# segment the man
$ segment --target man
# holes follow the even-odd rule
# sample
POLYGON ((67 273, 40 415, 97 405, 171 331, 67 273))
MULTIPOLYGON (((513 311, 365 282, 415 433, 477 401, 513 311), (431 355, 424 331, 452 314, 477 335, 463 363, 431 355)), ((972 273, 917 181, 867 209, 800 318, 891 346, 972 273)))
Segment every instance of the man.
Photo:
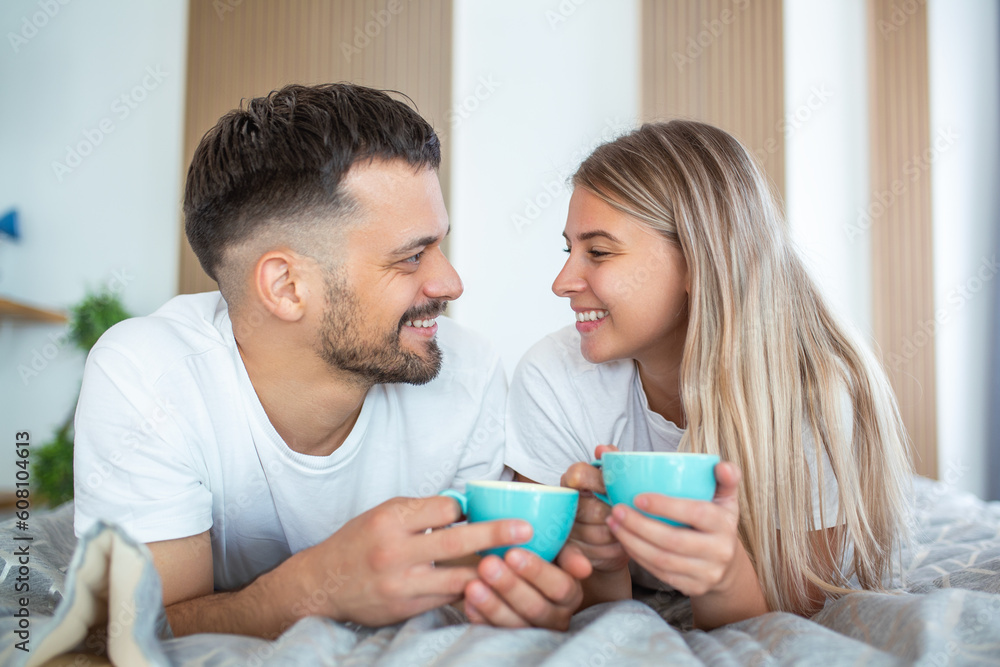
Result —
POLYGON ((175 636, 198 632, 229 632, 274 637, 303 616, 317 614, 367 625, 392 623, 469 595, 473 621, 512 626, 564 627, 582 597, 578 580, 590 573, 583 554, 570 548, 559 558, 562 569, 516 549, 505 563, 494 557, 468 564, 475 551, 528 540, 531 526, 515 520, 445 528, 460 518, 455 501, 433 495, 467 480, 501 477, 505 383, 498 357, 486 343, 439 315, 464 288, 439 246, 450 229, 437 176, 440 147, 432 128, 408 106, 378 91, 346 84, 314 87, 289 86, 227 114, 202 138, 188 173, 184 205, 188 238, 205 271, 219 283, 220 292, 176 297, 151 316, 122 322, 101 338, 88 359, 76 421, 76 532, 81 535, 99 518, 116 522, 149 547, 162 580, 165 607, 175 636))

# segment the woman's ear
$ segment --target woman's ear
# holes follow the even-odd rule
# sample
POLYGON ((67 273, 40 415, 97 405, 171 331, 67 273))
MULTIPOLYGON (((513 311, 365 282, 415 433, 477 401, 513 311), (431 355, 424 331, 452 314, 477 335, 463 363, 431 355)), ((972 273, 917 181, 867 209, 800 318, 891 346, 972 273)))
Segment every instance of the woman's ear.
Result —
POLYGON ((284 321, 292 322, 300 320, 305 315, 305 302, 309 292, 306 278, 302 270, 302 257, 286 250, 272 250, 261 256, 256 263, 254 271, 254 286, 257 298, 272 315, 284 321))

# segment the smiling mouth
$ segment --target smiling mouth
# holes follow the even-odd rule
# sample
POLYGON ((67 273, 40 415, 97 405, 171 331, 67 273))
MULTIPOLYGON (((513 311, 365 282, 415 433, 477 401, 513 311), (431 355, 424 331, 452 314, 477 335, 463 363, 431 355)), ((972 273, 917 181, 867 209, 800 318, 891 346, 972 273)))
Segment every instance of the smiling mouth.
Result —
POLYGON ((404 327, 423 328, 430 328, 436 324, 436 316, 433 318, 425 319, 409 320, 405 321, 403 325, 404 327))
POLYGON ((445 314, 447 307, 447 302, 435 300, 429 302, 418 308, 414 308, 404 314, 403 318, 400 322, 399 329, 401 331, 405 328, 416 330, 426 333, 431 333, 425 330, 432 329, 436 330, 437 318, 445 314))
POLYGON ((609 311, 605 310, 592 310, 588 311, 576 312, 576 322, 584 322, 601 320, 609 315, 609 311))

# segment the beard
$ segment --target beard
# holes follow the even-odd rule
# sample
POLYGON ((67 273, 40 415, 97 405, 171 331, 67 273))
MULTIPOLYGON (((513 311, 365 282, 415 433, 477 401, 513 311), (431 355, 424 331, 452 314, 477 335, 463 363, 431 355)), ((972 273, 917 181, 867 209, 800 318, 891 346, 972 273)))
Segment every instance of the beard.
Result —
POLYGON ((435 300, 423 306, 407 311, 400 320, 395 329, 381 332, 364 329, 363 306, 341 273, 337 272, 326 281, 327 308, 324 313, 319 338, 318 355, 332 368, 352 374, 363 384, 407 383, 417 385, 425 384, 438 376, 442 363, 442 353, 436 341, 432 339, 426 343, 426 353, 422 355, 403 348, 400 339, 403 323, 409 320, 431 318, 444 313, 446 301, 435 300))

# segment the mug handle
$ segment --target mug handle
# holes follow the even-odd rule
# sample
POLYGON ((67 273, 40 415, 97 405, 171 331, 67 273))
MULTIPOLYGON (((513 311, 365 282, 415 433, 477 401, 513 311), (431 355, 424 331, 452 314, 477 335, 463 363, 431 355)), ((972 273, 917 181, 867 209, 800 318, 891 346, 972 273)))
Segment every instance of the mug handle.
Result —
POLYGON ((448 489, 437 495, 448 497, 453 499, 459 503, 461 510, 463 516, 467 515, 467 498, 465 494, 452 489, 448 489))
MULTIPOLYGON (((607 495, 595 492, 593 492, 593 495, 606 504, 610 506, 614 506, 612 502, 607 495)), ((602 469, 603 462, 599 459, 595 459, 590 461, 590 465, 598 469, 602 469)))

